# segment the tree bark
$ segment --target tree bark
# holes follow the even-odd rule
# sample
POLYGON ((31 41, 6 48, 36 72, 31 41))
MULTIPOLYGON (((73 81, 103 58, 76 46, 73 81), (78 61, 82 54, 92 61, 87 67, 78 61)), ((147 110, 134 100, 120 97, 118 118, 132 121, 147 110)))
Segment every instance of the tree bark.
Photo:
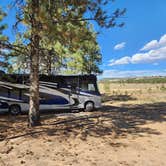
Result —
POLYGON ((52 50, 51 52, 50 50, 47 58, 47 74, 50 75, 51 75, 52 71, 52 56, 51 58, 52 54, 52 50))
POLYGON ((31 35, 31 51, 30 58, 31 62, 30 69, 31 67, 30 76, 30 90, 29 113, 29 127, 35 126, 40 124, 40 120, 39 101, 39 44, 40 40, 39 33, 39 25, 37 17, 39 12, 39 0, 32 0, 31 3, 32 14, 31 17, 31 26, 32 30, 31 35))

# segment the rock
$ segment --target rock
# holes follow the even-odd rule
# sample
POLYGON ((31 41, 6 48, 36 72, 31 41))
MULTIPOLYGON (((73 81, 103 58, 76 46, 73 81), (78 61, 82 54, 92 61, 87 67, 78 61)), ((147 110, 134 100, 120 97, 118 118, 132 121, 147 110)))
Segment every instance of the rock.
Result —
POLYGON ((23 164, 26 162, 23 160, 22 159, 20 163, 23 164))

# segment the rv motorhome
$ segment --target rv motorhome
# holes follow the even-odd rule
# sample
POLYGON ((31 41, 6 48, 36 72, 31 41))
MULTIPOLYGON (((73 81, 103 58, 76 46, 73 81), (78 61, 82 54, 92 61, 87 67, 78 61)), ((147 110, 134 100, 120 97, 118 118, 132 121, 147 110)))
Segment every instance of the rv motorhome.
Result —
MULTIPOLYGON (((97 83, 97 79, 95 75, 77 75, 63 76, 65 75, 52 76, 40 75, 39 96, 40 106, 40 110, 53 110, 68 109, 72 110, 77 109, 83 109, 86 111, 90 111, 96 108, 101 108, 101 96, 98 90, 97 83)), ((24 111, 29 111, 29 75, 18 74, 8 74, 0 73, 0 111, 8 111, 12 114, 16 115, 24 111)))

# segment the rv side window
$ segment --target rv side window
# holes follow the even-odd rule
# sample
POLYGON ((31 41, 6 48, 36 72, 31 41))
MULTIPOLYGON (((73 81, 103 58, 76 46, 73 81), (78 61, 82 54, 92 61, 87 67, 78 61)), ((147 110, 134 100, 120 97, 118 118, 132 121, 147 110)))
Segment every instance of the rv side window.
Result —
POLYGON ((94 84, 88 84, 88 90, 91 91, 95 91, 96 90, 94 84))
POLYGON ((20 94, 18 89, 14 89, 12 90, 11 91, 11 97, 15 99, 19 99, 20 94))
POLYGON ((85 82, 83 85, 82 83, 81 89, 85 91, 96 91, 95 85, 91 83, 87 83, 87 85, 85 82))
POLYGON ((5 87, 0 87, 0 96, 4 97, 8 97, 9 94, 8 89, 4 88, 5 87))

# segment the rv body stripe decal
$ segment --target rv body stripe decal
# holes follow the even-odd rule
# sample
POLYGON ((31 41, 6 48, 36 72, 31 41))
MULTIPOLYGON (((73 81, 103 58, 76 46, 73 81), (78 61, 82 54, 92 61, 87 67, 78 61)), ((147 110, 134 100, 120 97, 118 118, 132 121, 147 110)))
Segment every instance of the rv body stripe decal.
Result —
POLYGON ((48 85, 57 85, 59 83, 48 82, 40 81, 40 83, 48 85))
POLYGON ((3 97, 0 96, 0 100, 2 100, 12 102, 19 102, 23 103, 23 101, 21 100, 19 100, 11 98, 3 97))
POLYGON ((10 106, 5 102, 1 102, 0 100, 0 109, 6 109, 10 106))

